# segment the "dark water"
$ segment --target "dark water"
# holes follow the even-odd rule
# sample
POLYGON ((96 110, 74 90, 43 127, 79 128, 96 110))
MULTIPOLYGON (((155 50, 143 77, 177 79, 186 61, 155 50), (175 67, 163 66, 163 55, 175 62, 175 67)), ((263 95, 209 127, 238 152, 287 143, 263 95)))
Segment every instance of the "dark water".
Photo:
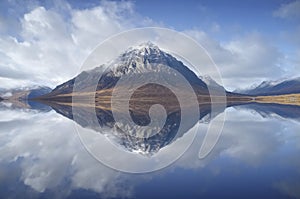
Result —
MULTIPOLYGON (((132 174, 116 171, 100 163, 83 146, 76 131, 70 107, 54 106, 52 110, 50 107, 33 104, 27 107, 21 105, 17 106, 8 102, 1 102, 0 119, 0 198, 300 198, 300 107, 269 104, 252 104, 229 107, 225 110, 220 111, 220 115, 226 113, 226 121, 220 139, 209 155, 203 159, 198 158, 199 149, 205 135, 199 130, 194 141, 187 151, 176 162, 161 170, 144 174, 132 174)), ((87 118, 88 111, 82 110, 78 116, 83 119, 78 121, 82 127, 96 130, 94 123, 87 118)), ((113 122, 108 113, 99 111, 101 127, 109 128, 113 122)), ((156 140, 149 142, 156 150, 176 143, 176 141, 164 137, 165 142, 161 143, 156 140)), ((195 124, 205 128, 213 118, 206 119, 205 114, 199 118, 200 122, 195 124)), ((137 146, 124 143, 130 149, 137 146)), ((128 161, 123 164, 135 164, 128 161)))

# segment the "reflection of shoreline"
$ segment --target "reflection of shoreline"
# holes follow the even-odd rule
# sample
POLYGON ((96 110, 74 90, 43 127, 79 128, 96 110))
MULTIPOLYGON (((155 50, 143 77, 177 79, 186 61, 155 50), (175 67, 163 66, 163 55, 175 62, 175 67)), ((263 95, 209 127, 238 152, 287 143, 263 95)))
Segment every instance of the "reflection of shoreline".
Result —
POLYGON ((244 109, 253 110, 257 112, 260 115, 265 118, 271 118, 275 116, 276 115, 282 118, 286 118, 291 119, 298 121, 300 121, 300 106, 294 105, 285 104, 267 103, 257 103, 253 102, 253 103, 246 104, 239 106, 235 106, 236 109, 244 109))
POLYGON ((27 99, 28 100, 16 99, 4 99, 0 101, 0 107, 2 107, 8 109, 25 109, 23 110, 29 109, 36 110, 40 111, 47 112, 51 110, 51 106, 47 105, 47 104, 40 101, 31 100, 27 99))
POLYGON ((24 109, 29 109, 31 108, 28 103, 25 102, 27 101, 19 100, 8 100, 5 99, 1 100, 1 103, 5 105, 7 105, 7 107, 24 109))

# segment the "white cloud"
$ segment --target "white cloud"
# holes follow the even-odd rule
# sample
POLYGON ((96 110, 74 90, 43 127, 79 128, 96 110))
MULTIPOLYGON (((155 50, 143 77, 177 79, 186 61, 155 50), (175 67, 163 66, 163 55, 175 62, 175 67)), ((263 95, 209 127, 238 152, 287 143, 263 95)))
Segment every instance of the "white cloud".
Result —
POLYGON ((284 56, 270 41, 257 33, 248 34, 242 37, 235 38, 224 43, 218 42, 202 31, 194 30, 190 30, 185 32, 186 33, 197 40, 208 52, 218 67, 222 76, 225 88, 231 90, 237 88, 237 81, 238 83, 238 87, 245 88, 255 83, 259 83, 266 79, 280 78, 284 70, 281 65, 284 56))
POLYGON ((260 36, 255 34, 251 35, 246 35, 246 37, 231 41, 225 44, 224 43, 224 48, 231 52, 232 56, 231 63, 225 63, 227 68, 226 73, 224 70, 224 75, 227 77, 248 77, 252 78, 255 77, 268 78, 273 77, 277 77, 281 74, 282 70, 280 67, 280 59, 282 55, 276 47, 275 47, 267 40, 260 36))
POLYGON ((94 191, 104 196, 114 197, 123 196, 121 197, 129 196, 131 192, 131 185, 123 186, 118 186, 121 174, 102 165, 89 155, 82 145, 77 135, 74 131, 74 127, 72 121, 57 114, 53 111, 46 113, 40 113, 29 111, 1 110, 1 115, 6 115, 6 118, 0 119, 1 128, 0 133, 1 142, 0 153, 1 154, 0 161, 1 164, 12 163, 18 162, 21 172, 20 180, 26 185, 38 192, 43 192, 47 189, 56 192, 58 186, 64 186, 63 194, 68 195, 73 189, 85 189, 94 191), (21 116, 16 119, 16 115, 21 116))
POLYGON ((300 1, 298 0, 297 0, 287 3, 281 5, 278 9, 274 11, 273 15, 276 17, 278 17, 288 19, 298 19, 300 16, 300 11, 299 13, 300 7, 300 1))
POLYGON ((191 147, 188 152, 184 154, 182 158, 180 158, 176 166, 187 168, 199 168, 207 166, 212 160, 224 156, 228 157, 233 161, 240 161, 245 163, 248 165, 256 167, 262 164, 268 155, 275 153, 278 149, 284 145, 284 139, 280 136, 280 132, 286 128, 283 124, 276 119, 272 118, 261 118, 260 115, 251 113, 249 110, 242 109, 238 110, 229 107, 226 111, 226 121, 220 139, 210 154, 206 158, 201 160, 196 158, 200 148, 203 139, 203 135, 198 135, 198 136, 191 147), (274 129, 271 132, 270 129, 274 129))
POLYGON ((4 35, 0 37, 0 54, 1 58, 0 65, 0 85, 6 85, 4 79, 11 79, 21 83, 32 84, 46 84, 54 86, 71 78, 77 74, 79 68, 92 49, 102 41, 112 35, 126 29, 138 26, 140 24, 148 24, 152 23, 147 19, 143 19, 136 14, 132 3, 127 1, 121 2, 114 2, 102 1, 99 6, 84 10, 72 9, 67 3, 59 9, 64 9, 63 12, 54 8, 47 9, 42 6, 35 7, 28 12, 24 14, 20 20, 20 30, 16 30, 19 36, 4 35), (18 81, 22 78, 23 82, 18 81))

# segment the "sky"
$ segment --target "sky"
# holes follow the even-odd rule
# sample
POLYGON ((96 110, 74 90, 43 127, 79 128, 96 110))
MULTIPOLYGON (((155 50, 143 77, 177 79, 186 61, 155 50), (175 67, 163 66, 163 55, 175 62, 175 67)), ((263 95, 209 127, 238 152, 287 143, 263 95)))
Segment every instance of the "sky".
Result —
POLYGON ((218 67, 225 88, 231 90, 250 87, 266 80, 277 80, 299 76, 300 60, 300 0, 244 1, 197 1, 193 0, 185 1, 160 1, 156 0, 150 1, 78 1, 23 1, 9 0, 0 2, 0 88, 7 88, 22 87, 32 85, 44 85, 53 87, 64 82, 77 75, 79 69, 83 62, 96 46, 111 36, 130 29, 144 27, 160 27, 169 28, 186 34, 194 39, 205 48, 218 67))

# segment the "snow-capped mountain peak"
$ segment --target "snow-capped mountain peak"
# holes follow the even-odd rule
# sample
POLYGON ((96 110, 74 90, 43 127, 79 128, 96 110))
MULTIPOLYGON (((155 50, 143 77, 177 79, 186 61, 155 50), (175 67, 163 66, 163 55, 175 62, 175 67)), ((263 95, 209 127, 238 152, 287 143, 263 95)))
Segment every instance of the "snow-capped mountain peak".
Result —
POLYGON ((149 41, 145 42, 144 42, 138 45, 134 46, 128 49, 138 50, 142 51, 149 50, 153 49, 160 50, 158 46, 153 43, 149 41))
MULTIPOLYGON (((207 86, 202 80, 197 77, 197 75, 180 61, 170 54, 162 50, 156 45, 150 42, 146 42, 139 45, 128 48, 126 51, 108 63, 101 66, 88 71, 84 71, 76 77, 77 78, 77 85, 82 85, 82 89, 87 88, 92 85, 92 80, 99 79, 99 75, 102 75, 98 83, 98 89, 110 88, 114 86, 121 76, 129 74, 139 74, 151 72, 161 72, 165 74, 174 74, 173 69, 182 74, 190 83, 192 85, 197 87, 205 93, 207 93, 207 86), (103 68, 103 71, 100 69, 103 68)), ((55 93, 62 93, 71 92, 72 88, 75 78, 72 79, 54 89, 55 93)))
POLYGON ((163 51, 156 45, 150 42, 144 42, 139 45, 131 47, 123 53, 106 65, 107 66, 106 73, 109 76, 119 77, 125 74, 132 73, 142 73, 151 71, 152 72, 160 72, 164 69, 169 69, 171 68, 176 69, 180 69, 178 68, 189 70, 185 65, 181 62, 171 55, 163 51), (168 67, 162 67, 162 65, 166 66, 168 67))
POLYGON ((170 59, 174 60, 175 58, 164 52, 156 45, 148 41, 140 44, 136 46, 133 46, 129 48, 123 53, 119 55, 116 59, 112 60, 106 64, 106 71, 110 71, 108 75, 113 76, 120 76, 129 72, 140 73, 149 70, 155 71, 160 69, 154 68, 154 65, 161 64, 168 65, 168 61, 170 61, 170 59))
POLYGON ((131 47, 124 52, 124 53, 120 55, 120 57, 137 56, 143 56, 147 57, 153 55, 163 56, 167 56, 167 53, 163 52, 158 46, 148 41, 140 44, 136 46, 131 47))

